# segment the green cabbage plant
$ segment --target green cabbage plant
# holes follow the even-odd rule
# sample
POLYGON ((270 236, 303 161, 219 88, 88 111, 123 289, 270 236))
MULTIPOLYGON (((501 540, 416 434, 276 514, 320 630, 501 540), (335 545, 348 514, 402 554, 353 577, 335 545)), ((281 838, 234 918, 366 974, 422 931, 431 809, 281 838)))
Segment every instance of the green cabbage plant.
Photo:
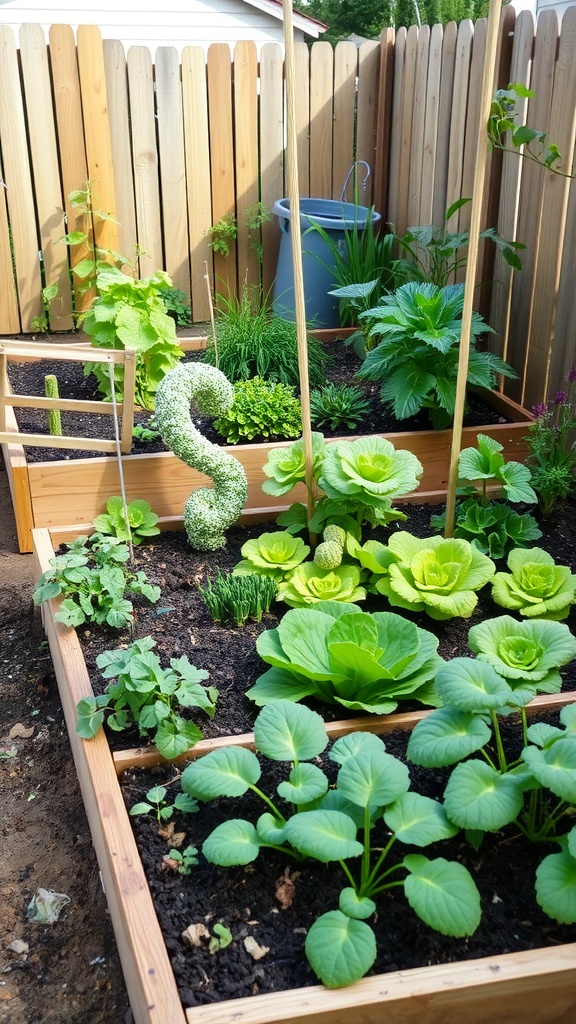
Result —
POLYGON ((160 530, 156 524, 159 517, 152 511, 149 503, 142 499, 137 499, 129 503, 126 507, 129 528, 128 532, 122 498, 118 496, 113 496, 107 502, 106 511, 95 518, 93 524, 96 530, 103 535, 113 535, 123 542, 131 539, 134 546, 142 543, 143 539, 159 534, 160 530))
POLYGON ((576 639, 564 623, 542 619, 518 621, 507 614, 480 622, 471 627, 468 636, 468 647, 475 653, 478 660, 488 663, 508 682, 518 696, 519 687, 527 690, 529 700, 538 693, 555 693, 561 691, 562 679, 557 669, 576 658, 576 639))
POLYGON ((576 576, 571 571, 569 566, 557 565, 551 555, 538 547, 529 550, 515 549, 510 552, 507 562, 510 572, 498 572, 494 577, 492 585, 492 596, 495 602, 503 607, 518 611, 520 615, 532 618, 545 618, 553 620, 562 620, 568 616, 572 604, 576 603, 576 576))
POLYGON ((386 596, 392 605, 416 612, 424 611, 434 619, 441 620, 458 616, 466 618, 472 614, 477 603, 477 592, 493 577, 495 570, 494 562, 464 539, 445 539, 438 536, 419 539, 404 530, 390 536, 388 547, 395 560, 389 565, 388 570, 375 584, 377 591, 386 596))
MULTIPOLYGON (((264 475, 269 478, 261 485, 264 492, 275 496, 281 496, 289 492, 299 483, 305 481, 305 470, 304 447, 303 439, 301 438, 292 444, 273 449, 268 454, 268 460, 263 469, 264 475)), ((325 456, 325 448, 323 434, 316 432, 312 432, 312 443, 314 462, 314 476, 318 475, 320 465, 325 456)))
POLYGON ((319 978, 329 989, 344 986, 364 976, 376 959, 376 937, 367 920, 376 913, 378 896, 401 886, 409 905, 424 923, 442 933, 460 937, 472 934, 481 921, 480 895, 469 872, 460 863, 436 856, 431 859, 422 853, 424 847, 455 835, 458 829, 448 821, 442 804, 411 790, 407 766, 386 752, 383 740, 369 733, 355 733, 336 740, 328 756, 338 765, 336 786, 330 790, 328 777, 315 762, 328 744, 323 719, 308 708, 280 700, 262 710, 255 721, 254 735, 261 762, 254 752, 241 747, 220 748, 196 760, 183 771, 181 783, 185 794, 206 802, 223 796, 239 798, 248 793, 262 801, 262 813, 253 821, 238 816, 222 822, 205 840, 201 850, 208 861, 223 867, 253 863, 265 848, 279 849, 297 863, 311 858, 341 873, 343 885, 336 909, 327 909, 309 928, 305 943, 306 957, 319 978), (272 789, 270 772, 285 761, 286 777, 272 789))
POLYGON ((416 699, 427 704, 437 704, 433 680, 443 661, 437 653, 438 638, 398 614, 387 612, 368 614, 355 605, 326 602, 309 609, 294 609, 287 612, 277 628, 261 634, 257 641, 257 649, 261 658, 271 666, 246 694, 260 706, 279 699, 298 701, 310 696, 329 704, 340 704, 349 709, 384 714, 394 710, 399 699, 416 699))
POLYGON ((233 569, 233 575, 268 575, 279 581, 283 580, 301 564, 310 552, 310 548, 300 539, 283 530, 269 533, 265 533, 254 539, 248 541, 241 547, 241 553, 244 557, 233 569))
POLYGON ((365 599, 366 591, 360 584, 360 569, 352 565, 343 565, 330 569, 324 569, 313 562, 300 564, 289 577, 278 585, 278 598, 293 608, 313 605, 320 601, 351 602, 365 599))

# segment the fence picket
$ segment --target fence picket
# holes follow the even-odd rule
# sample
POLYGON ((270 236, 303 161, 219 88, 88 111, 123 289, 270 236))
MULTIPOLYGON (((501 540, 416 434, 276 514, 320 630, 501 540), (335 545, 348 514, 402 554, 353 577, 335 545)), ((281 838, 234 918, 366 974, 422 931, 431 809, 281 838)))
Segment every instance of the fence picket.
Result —
MULTIPOLYGON (((266 126, 266 130, 261 132, 260 147, 261 201, 267 209, 271 210, 275 201, 284 197, 284 104, 283 63, 281 47, 276 42, 263 45, 260 56, 260 124, 266 126)), ((280 230, 277 218, 273 217, 269 223, 263 225, 262 238, 265 254, 262 271, 262 281, 265 296, 271 291, 275 275, 280 237, 280 230)))
POLYGON ((310 50, 305 42, 296 42, 294 48, 295 76, 295 116, 297 136, 298 156, 298 168, 300 195, 304 197, 310 197, 310 54, 310 50))
MULTIPOLYGON (((123 45, 117 40, 103 40, 103 48, 114 173, 115 199, 115 215, 118 225, 121 254, 138 268, 137 249, 136 211, 132 167, 132 157, 126 57, 123 45)), ((130 265, 125 265, 124 272, 130 272, 130 265)))
POLYGON ((160 47, 156 52, 155 73, 160 179, 161 222, 163 226, 163 239, 165 258, 164 267, 170 276, 174 287, 181 290, 189 300, 190 294, 190 282, 184 141, 180 60, 177 49, 173 47, 160 47))
MULTIPOLYGON (((355 44, 348 42, 337 43, 334 53, 334 128, 333 133, 332 174, 333 180, 331 198, 340 199, 345 181, 352 164, 354 151, 354 131, 356 100, 356 79, 358 67, 358 49, 355 44)), ((350 201, 354 200, 355 180, 351 177, 350 186, 345 197, 350 201)))
MULTIPOLYGON (((236 206, 234 168, 232 99, 232 75, 230 50, 227 44, 213 44, 209 47, 207 60, 208 82, 208 99, 212 196, 212 222, 215 226, 223 218, 236 218, 236 206)), ((216 293, 227 297, 237 291, 237 266, 236 243, 231 238, 228 257, 219 252, 214 255, 215 287, 216 293)))
POLYGON ((132 162, 136 203, 136 215, 140 276, 145 278, 164 266, 163 257, 158 172, 158 152, 157 148, 153 68, 150 51, 145 47, 135 46, 129 48, 127 58, 128 81, 130 104, 130 116, 132 143, 132 162))
POLYGON ((427 96, 428 66, 430 39, 430 26, 422 25, 419 31, 418 38, 413 105, 411 153, 409 180, 408 203, 408 225, 415 225, 421 223, 420 209, 422 182, 424 139, 426 118, 427 96))
POLYGON ((260 200, 258 182, 258 104, 257 83, 258 71, 256 45, 252 42, 238 42, 234 51, 234 113, 235 135, 236 197, 238 232, 237 250, 238 254, 238 284, 240 291, 246 286, 250 288, 260 285, 260 253, 262 244, 260 228, 249 230, 248 217, 256 211, 260 200))
POLYGON ((212 211, 207 97, 207 77, 205 56, 201 47, 184 47, 182 58, 182 86, 187 189, 189 245, 190 254, 192 318, 197 321, 207 320, 209 316, 208 286, 213 291, 214 282, 212 252, 209 246, 209 229, 212 223, 212 211), (204 278, 207 273, 208 284, 204 278))
MULTIPOLYGON (((38 253, 33 186, 29 161, 27 136, 15 38, 11 30, 6 26, 0 25, 0 141, 12 248, 17 277, 19 312, 22 331, 29 332, 34 331, 33 320, 42 315, 42 286, 38 253)), ((6 304, 10 308, 10 298, 6 304)))
POLYGON ((444 28, 441 62, 440 91, 438 111, 438 130, 436 146, 436 159, 434 177, 434 186, 432 210, 432 223, 437 227, 443 226, 447 205, 447 197, 453 96, 458 27, 455 22, 450 22, 444 28))
POLYGON ((312 196, 330 198, 332 194, 332 155, 333 133, 333 94, 334 52, 331 45, 325 42, 315 42, 311 50, 310 79, 310 150, 313 155, 310 167, 310 188, 312 196))

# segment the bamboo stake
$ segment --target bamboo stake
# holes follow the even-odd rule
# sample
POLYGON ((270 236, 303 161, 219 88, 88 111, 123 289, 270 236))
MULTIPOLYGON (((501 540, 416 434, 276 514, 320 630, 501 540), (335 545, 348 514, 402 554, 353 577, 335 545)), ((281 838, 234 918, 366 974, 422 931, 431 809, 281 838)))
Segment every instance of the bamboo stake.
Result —
POLYGON ((452 537, 454 530, 458 460, 461 448, 463 421, 470 348, 470 339, 475 283, 487 156, 486 127, 490 113, 496 60, 501 4, 500 0, 490 0, 487 30, 486 52, 483 73, 479 122, 469 236, 468 255, 465 279, 463 307, 452 441, 447 490, 446 515, 444 537, 452 537))
POLYGON ((287 166, 288 194, 290 199, 294 290, 302 416, 302 431, 305 465, 305 481, 307 492, 307 505, 308 519, 312 518, 314 507, 313 453, 311 424, 307 337, 301 236, 295 88, 295 74, 292 0, 284 0, 283 11, 285 54, 287 129, 287 166))

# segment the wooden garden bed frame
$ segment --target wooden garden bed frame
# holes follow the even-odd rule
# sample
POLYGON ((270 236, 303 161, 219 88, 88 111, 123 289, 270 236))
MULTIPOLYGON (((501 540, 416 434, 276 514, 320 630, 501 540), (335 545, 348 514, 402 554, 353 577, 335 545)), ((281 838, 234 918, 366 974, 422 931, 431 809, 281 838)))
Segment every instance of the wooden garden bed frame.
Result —
MULTIPOLYGON (((76 703, 93 692, 76 631, 55 621, 59 599, 42 605, 44 626, 51 651, 75 763, 117 941, 135 1024, 350 1024, 488 1024, 572 1024, 576 1017, 576 943, 572 944, 391 973, 361 980, 346 989, 332 990, 316 986, 183 1009, 117 778, 125 768, 158 763, 162 760, 155 751, 130 750, 112 754, 102 729, 93 740, 83 741, 76 732, 76 703)), ((328 723, 326 729, 331 738, 362 728, 379 733, 411 728, 427 711, 328 723)), ((54 546, 48 529, 33 530, 35 578, 48 568, 54 546)), ((253 737, 249 734, 200 742, 191 753, 194 757, 222 745, 252 745, 253 737)), ((530 707, 536 711, 573 702, 575 693, 536 698, 530 707)))
MULTIPOLYGON (((108 499, 119 492, 120 483, 117 460, 113 456, 27 464, 24 447, 18 441, 18 429, 12 409, 6 408, 7 428, 15 438, 3 446, 14 509, 20 552, 32 551, 31 529, 45 527, 62 540, 70 539, 70 525, 74 535, 90 531, 94 517, 104 511, 108 499)), ((191 491, 210 482, 205 476, 187 466, 169 451, 151 455, 125 455, 122 460, 128 502, 143 497, 159 517, 161 528, 171 528, 181 515, 185 502, 191 491)), ((452 430, 407 431, 386 435, 398 449, 408 449, 418 457, 424 468, 421 484, 414 497, 416 501, 438 502, 444 499, 447 484, 452 435, 452 430)), ((525 409, 498 392, 486 392, 482 395, 508 423, 463 429, 462 447, 473 446, 480 431, 486 433, 503 444, 505 458, 522 460, 526 452, 523 439, 533 418, 525 409)), ((286 497, 274 498, 263 493, 262 484, 266 478, 263 471, 270 449, 280 447, 282 443, 241 445, 224 449, 242 462, 248 479, 248 495, 243 517, 257 521, 267 518, 287 507, 286 497)), ((199 349, 205 345, 205 338, 179 340, 184 349, 199 349)), ((316 336, 327 342, 350 331, 315 331, 316 336)), ((290 501, 306 500, 301 486, 290 493, 290 501)))

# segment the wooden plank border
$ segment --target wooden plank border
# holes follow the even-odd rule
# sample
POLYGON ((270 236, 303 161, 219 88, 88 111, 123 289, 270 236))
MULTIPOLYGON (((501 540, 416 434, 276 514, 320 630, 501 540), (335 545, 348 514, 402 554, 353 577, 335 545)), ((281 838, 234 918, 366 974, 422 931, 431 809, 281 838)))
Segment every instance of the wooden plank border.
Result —
MULTIPOLYGON (((55 621, 58 600, 43 605, 45 627, 55 667, 73 753, 106 893, 136 1024, 301 1024, 341 1024, 352 1015, 364 1024, 380 1024, 384 1016, 392 1024, 420 1024, 425 1013, 426 1024, 454 1024, 465 1019, 468 1024, 529 1019, 532 1024, 556 1024, 571 1020, 576 1009, 576 943, 555 947, 391 973, 361 980, 346 989, 328 990, 319 985, 279 993, 227 1001, 183 1011, 121 793, 116 771, 122 760, 112 758, 103 732, 85 742, 76 733, 76 702, 92 692, 76 632, 55 621)), ((53 551, 48 531, 34 531, 34 570, 36 578, 48 567, 53 551)), ((393 728, 410 728, 421 715, 389 715, 371 723, 371 732, 386 732, 393 728)), ((534 710, 573 702, 574 693, 538 698, 534 710)), ((360 724, 341 722, 327 726, 328 735, 341 735, 360 724)), ((254 738, 250 734, 226 738, 227 745, 249 745, 254 738)), ((214 747, 214 741, 202 741, 193 751, 196 756, 214 747)), ((138 754, 131 764, 143 763, 138 754)))

